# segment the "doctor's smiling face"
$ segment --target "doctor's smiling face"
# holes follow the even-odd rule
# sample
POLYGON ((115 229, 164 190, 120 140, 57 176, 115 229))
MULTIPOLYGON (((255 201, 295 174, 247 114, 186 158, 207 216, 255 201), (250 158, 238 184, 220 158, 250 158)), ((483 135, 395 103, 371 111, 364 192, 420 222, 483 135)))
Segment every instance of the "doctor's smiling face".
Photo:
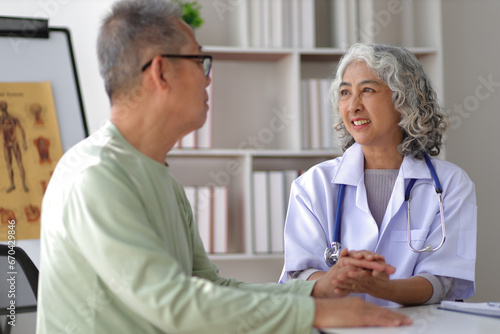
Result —
POLYGON ((396 148, 403 141, 403 135, 401 129, 398 124, 402 115, 395 108, 392 99, 392 92, 388 85, 377 77, 377 75, 362 61, 353 61, 346 69, 340 85, 340 93, 339 108, 340 114, 347 130, 358 144, 375 148, 388 149, 396 148))

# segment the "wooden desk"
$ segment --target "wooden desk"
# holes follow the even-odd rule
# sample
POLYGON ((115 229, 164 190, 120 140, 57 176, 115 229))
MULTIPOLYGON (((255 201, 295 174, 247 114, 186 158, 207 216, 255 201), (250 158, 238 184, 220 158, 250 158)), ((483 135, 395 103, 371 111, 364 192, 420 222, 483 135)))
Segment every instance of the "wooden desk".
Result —
POLYGON ((426 306, 406 307, 394 310, 405 314, 413 318, 413 323, 411 326, 391 328, 385 327, 357 328, 331 328, 322 330, 323 333, 334 334, 390 334, 394 333, 401 334, 414 334, 418 333, 433 334, 451 333, 456 334, 469 334, 500 333, 500 318, 487 317, 437 309, 438 305, 430 305, 426 306))

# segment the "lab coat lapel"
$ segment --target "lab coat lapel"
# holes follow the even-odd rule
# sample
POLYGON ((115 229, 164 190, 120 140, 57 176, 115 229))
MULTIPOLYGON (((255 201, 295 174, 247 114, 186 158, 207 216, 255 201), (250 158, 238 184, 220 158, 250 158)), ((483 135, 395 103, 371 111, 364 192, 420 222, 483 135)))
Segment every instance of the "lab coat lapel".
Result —
POLYGON ((363 152, 360 145, 355 142, 350 148, 345 151, 341 160, 338 168, 333 178, 332 182, 338 184, 344 184, 353 186, 357 186, 359 182, 360 178, 362 178, 364 174, 364 157, 363 152))
POLYGON ((356 195, 356 203, 357 207, 369 214, 369 207, 367 201, 366 188, 364 182, 364 155, 361 146, 355 142, 344 154, 336 173, 333 178, 332 182, 336 184, 344 184, 356 187, 357 190, 356 195))

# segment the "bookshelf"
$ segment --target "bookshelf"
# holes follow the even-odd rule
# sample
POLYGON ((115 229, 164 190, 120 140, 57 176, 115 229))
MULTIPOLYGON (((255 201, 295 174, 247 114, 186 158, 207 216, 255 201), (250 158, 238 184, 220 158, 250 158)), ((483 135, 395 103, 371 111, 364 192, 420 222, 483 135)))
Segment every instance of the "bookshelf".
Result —
MULTIPOLYGON (((205 23, 195 34, 204 51, 214 56, 210 109, 211 139, 210 147, 173 149, 167 160, 173 173, 184 186, 228 186, 228 254, 212 254, 211 259, 220 267, 222 275, 255 282, 277 281, 283 264, 283 255, 279 252, 255 252, 254 172, 271 171, 303 171, 320 162, 341 155, 341 151, 335 143, 325 148, 313 148, 304 140, 308 133, 322 130, 304 127, 304 117, 309 111, 305 99, 303 82, 314 80, 331 80, 340 59, 349 45, 357 41, 397 44, 407 47, 414 52, 422 63, 440 97, 443 87, 441 44, 440 1, 432 0, 264 0, 197 0, 202 6, 202 13, 205 23)), ((284 224, 273 220, 270 224, 284 224)))

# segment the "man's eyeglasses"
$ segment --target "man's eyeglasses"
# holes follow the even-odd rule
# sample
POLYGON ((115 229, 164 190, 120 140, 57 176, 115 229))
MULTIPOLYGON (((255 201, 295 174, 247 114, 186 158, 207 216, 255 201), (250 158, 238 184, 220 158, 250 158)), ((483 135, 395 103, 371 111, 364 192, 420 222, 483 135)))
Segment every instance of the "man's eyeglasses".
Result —
MULTIPOLYGON (((203 68, 205 76, 209 75, 212 63, 212 56, 210 55, 191 55, 169 54, 162 54, 161 57, 179 58, 198 59, 199 59, 203 66, 203 68)), ((143 72, 151 65, 153 60, 151 60, 145 64, 142 68, 142 72, 143 72)))

